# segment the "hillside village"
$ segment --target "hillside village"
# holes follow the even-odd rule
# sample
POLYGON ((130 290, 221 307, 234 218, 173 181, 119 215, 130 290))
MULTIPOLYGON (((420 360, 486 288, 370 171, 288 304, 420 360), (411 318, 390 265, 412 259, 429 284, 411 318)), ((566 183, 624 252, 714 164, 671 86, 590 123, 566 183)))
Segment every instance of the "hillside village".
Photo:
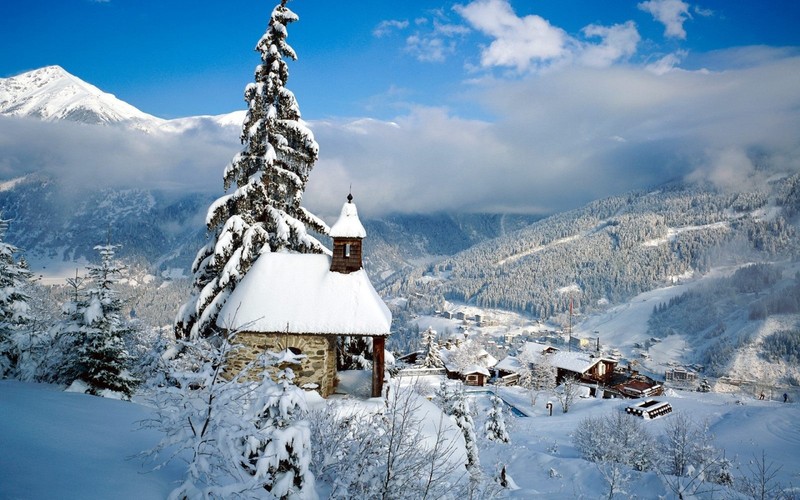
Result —
POLYGON ((128 134, 199 134, 240 125, 241 148, 222 170, 222 194, 181 196, 135 189, 89 190, 85 185, 66 195, 67 186, 38 171, 0 183, 0 414, 6 416, 0 437, 0 498, 387 498, 796 498, 800 493, 800 403, 800 174, 766 153, 738 189, 685 180, 595 200, 585 206, 547 216, 488 214, 373 219, 362 209, 358 179, 338 179, 324 191, 342 207, 336 216, 320 217, 307 208, 305 193, 321 148, 289 85, 289 64, 298 57, 286 38, 299 16, 282 0, 271 11, 268 27, 255 46, 261 61, 244 90, 246 114, 173 122, 146 115, 53 66, 0 81, 1 120, 85 120, 78 128, 124 123, 128 134), (51 213, 68 200, 81 209, 51 213))

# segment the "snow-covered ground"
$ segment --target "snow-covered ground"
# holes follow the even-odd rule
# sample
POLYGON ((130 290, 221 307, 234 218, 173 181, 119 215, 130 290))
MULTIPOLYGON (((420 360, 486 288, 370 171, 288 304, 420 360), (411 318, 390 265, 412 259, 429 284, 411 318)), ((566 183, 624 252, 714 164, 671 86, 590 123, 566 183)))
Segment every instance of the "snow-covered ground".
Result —
MULTIPOLYGON (((181 462, 176 462, 154 472, 135 455, 156 445, 160 436, 152 430, 140 429, 140 422, 154 414, 146 405, 63 392, 58 387, 0 380, 0 414, 4 417, 0 430, 0 498, 163 499, 182 477, 181 462)), ((582 459, 572 443, 571 435, 580 421, 587 417, 608 415, 627 405, 627 401, 580 398, 567 415, 561 412, 557 401, 542 394, 532 407, 528 395, 518 388, 500 388, 502 398, 532 416, 516 418, 506 414, 506 421, 511 440, 509 444, 493 443, 480 436, 481 464, 486 473, 494 474, 503 464, 520 489, 506 492, 510 498, 599 498, 608 491, 599 468, 582 459), (549 400, 554 404, 553 416, 549 416, 546 405, 549 400)), ((697 421, 708 421, 716 446, 738 465, 733 471, 735 477, 747 473, 746 463, 763 451, 768 461, 782 467, 774 480, 785 485, 800 485, 800 405, 795 402, 761 401, 742 395, 687 392, 674 392, 663 398, 671 404, 676 412, 685 412, 697 421)), ((654 472, 633 476, 625 488, 628 494, 641 498, 657 498, 669 492, 654 472)), ((476 424, 479 436, 489 403, 485 394, 471 396, 477 411, 476 424)), ((644 423, 647 429, 659 435, 672 415, 644 423)), ((403 383, 422 382, 432 391, 438 383, 438 377, 427 377, 421 381, 409 379, 403 383)))

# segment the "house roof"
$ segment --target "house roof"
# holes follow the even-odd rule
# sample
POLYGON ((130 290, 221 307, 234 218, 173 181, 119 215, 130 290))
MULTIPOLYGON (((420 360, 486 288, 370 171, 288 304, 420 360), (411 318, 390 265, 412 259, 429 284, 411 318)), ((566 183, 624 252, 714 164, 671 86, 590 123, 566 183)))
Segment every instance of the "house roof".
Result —
POLYGON ((304 334, 361 335, 389 336, 390 331, 391 313, 372 285, 364 270, 343 274, 329 271, 331 259, 328 255, 284 253, 263 253, 233 291, 218 316, 217 325, 228 330, 269 333, 280 332, 304 334))
POLYGON ((572 352, 566 351, 561 351, 556 348, 535 342, 527 342, 522 349, 527 356, 528 360, 533 363, 540 363, 545 361, 557 368, 577 373, 585 373, 598 363, 605 358, 596 357, 587 352, 579 351, 572 352), (549 354, 543 352, 547 350, 551 350, 556 351, 549 354))
POLYGON ((464 370, 462 372, 463 375, 474 374, 474 373, 481 374, 488 377, 490 374, 488 370, 484 367, 480 365, 475 364, 468 367, 464 370))
POLYGON ((329 235, 333 238, 366 238, 366 231, 360 221, 358 215, 356 206, 352 201, 352 196, 348 195, 348 201, 343 206, 340 216, 336 223, 331 227, 329 235))
POLYGON ((522 367, 517 357, 513 356, 508 356, 501 360, 493 367, 497 370, 507 371, 509 372, 516 373, 520 371, 522 367))

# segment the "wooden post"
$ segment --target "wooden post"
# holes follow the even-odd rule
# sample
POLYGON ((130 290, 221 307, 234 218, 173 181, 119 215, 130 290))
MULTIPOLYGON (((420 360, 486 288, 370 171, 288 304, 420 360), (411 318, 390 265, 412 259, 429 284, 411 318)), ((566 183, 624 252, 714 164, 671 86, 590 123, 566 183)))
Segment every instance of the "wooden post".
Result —
POLYGON ((373 363, 372 386, 372 397, 380 397, 382 394, 382 390, 384 381, 385 359, 384 353, 385 347, 385 337, 381 336, 372 336, 373 346, 373 363))

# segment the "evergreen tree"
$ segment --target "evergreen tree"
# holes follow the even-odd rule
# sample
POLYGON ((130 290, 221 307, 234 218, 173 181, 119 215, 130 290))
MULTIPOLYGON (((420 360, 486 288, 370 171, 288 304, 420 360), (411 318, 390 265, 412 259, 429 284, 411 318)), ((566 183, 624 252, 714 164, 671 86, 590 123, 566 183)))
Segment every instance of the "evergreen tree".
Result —
MULTIPOLYGON (((246 470, 275 498, 316 499, 315 479, 309 468, 311 460, 311 444, 310 429, 307 421, 303 419, 308 411, 303 391, 292 383, 294 375, 290 367, 278 372, 278 383, 273 385, 264 395, 264 400, 255 403, 256 408, 260 408, 255 423, 258 430, 256 434, 245 439, 245 458, 242 462, 246 470)), ((261 376, 268 380, 271 374, 265 369, 261 376)), ((283 356, 291 356, 290 351, 285 351, 283 356)), ((270 384, 266 379, 261 387, 270 384)))
POLYGON ((372 368, 373 346, 372 337, 348 336, 339 336, 337 339, 337 370, 368 370, 372 368))
POLYGON ((471 476, 480 476, 480 469, 479 454, 477 444, 474 421, 471 414, 468 401, 466 399, 462 385, 452 386, 443 380, 436 394, 437 402, 444 413, 450 416, 462 432, 464 437, 467 455, 467 460, 466 467, 471 476))
POLYGON ((192 296, 179 313, 175 327, 178 338, 209 336, 214 328, 216 319, 228 296, 261 253, 282 250, 310 253, 330 253, 321 243, 307 232, 308 228, 326 235, 329 227, 301 206, 302 196, 311 170, 318 157, 318 146, 311 131, 304 125, 294 94, 286 88, 288 68, 284 58, 296 60, 296 54, 286 41, 288 24, 299 19, 282 1, 274 9, 266 32, 255 46, 263 61, 255 70, 255 82, 247 85, 244 95, 249 108, 240 134, 244 149, 234 157, 224 171, 224 186, 227 191, 235 183, 236 190, 215 201, 209 208, 206 222, 208 229, 214 233, 213 239, 198 252, 192 268, 194 276, 192 296))
POLYGON ((440 368, 444 366, 441 356, 441 348, 436 339, 437 332, 430 327, 429 327, 421 334, 422 338, 422 345, 424 352, 424 356, 420 363, 423 366, 429 368, 440 368))
POLYGON ((0 220, 0 378, 11 376, 18 377, 20 370, 20 364, 25 356, 27 342, 25 338, 31 335, 26 330, 26 325, 30 322, 28 302, 29 298, 25 291, 25 286, 30 279, 31 274, 26 267, 15 260, 15 254, 19 251, 16 247, 3 241, 9 225, 9 220, 0 220))
POLYGON ((504 443, 508 443, 510 439, 506 429, 505 421, 503 413, 503 404, 501 399, 494 393, 490 398, 492 405, 489 411, 487 419, 484 428, 486 435, 489 440, 496 441, 504 443))
POLYGON ((114 262, 115 249, 117 245, 108 245, 95 246, 101 257, 101 264, 88 266, 91 285, 86 292, 85 296, 69 306, 67 311, 72 320, 71 332, 77 336, 79 341, 77 364, 78 379, 87 385, 86 392, 95 395, 119 395, 128 400, 133 393, 138 381, 128 372, 130 357, 124 346, 124 337, 130 335, 132 331, 120 314, 122 303, 113 287, 125 268, 114 262))

